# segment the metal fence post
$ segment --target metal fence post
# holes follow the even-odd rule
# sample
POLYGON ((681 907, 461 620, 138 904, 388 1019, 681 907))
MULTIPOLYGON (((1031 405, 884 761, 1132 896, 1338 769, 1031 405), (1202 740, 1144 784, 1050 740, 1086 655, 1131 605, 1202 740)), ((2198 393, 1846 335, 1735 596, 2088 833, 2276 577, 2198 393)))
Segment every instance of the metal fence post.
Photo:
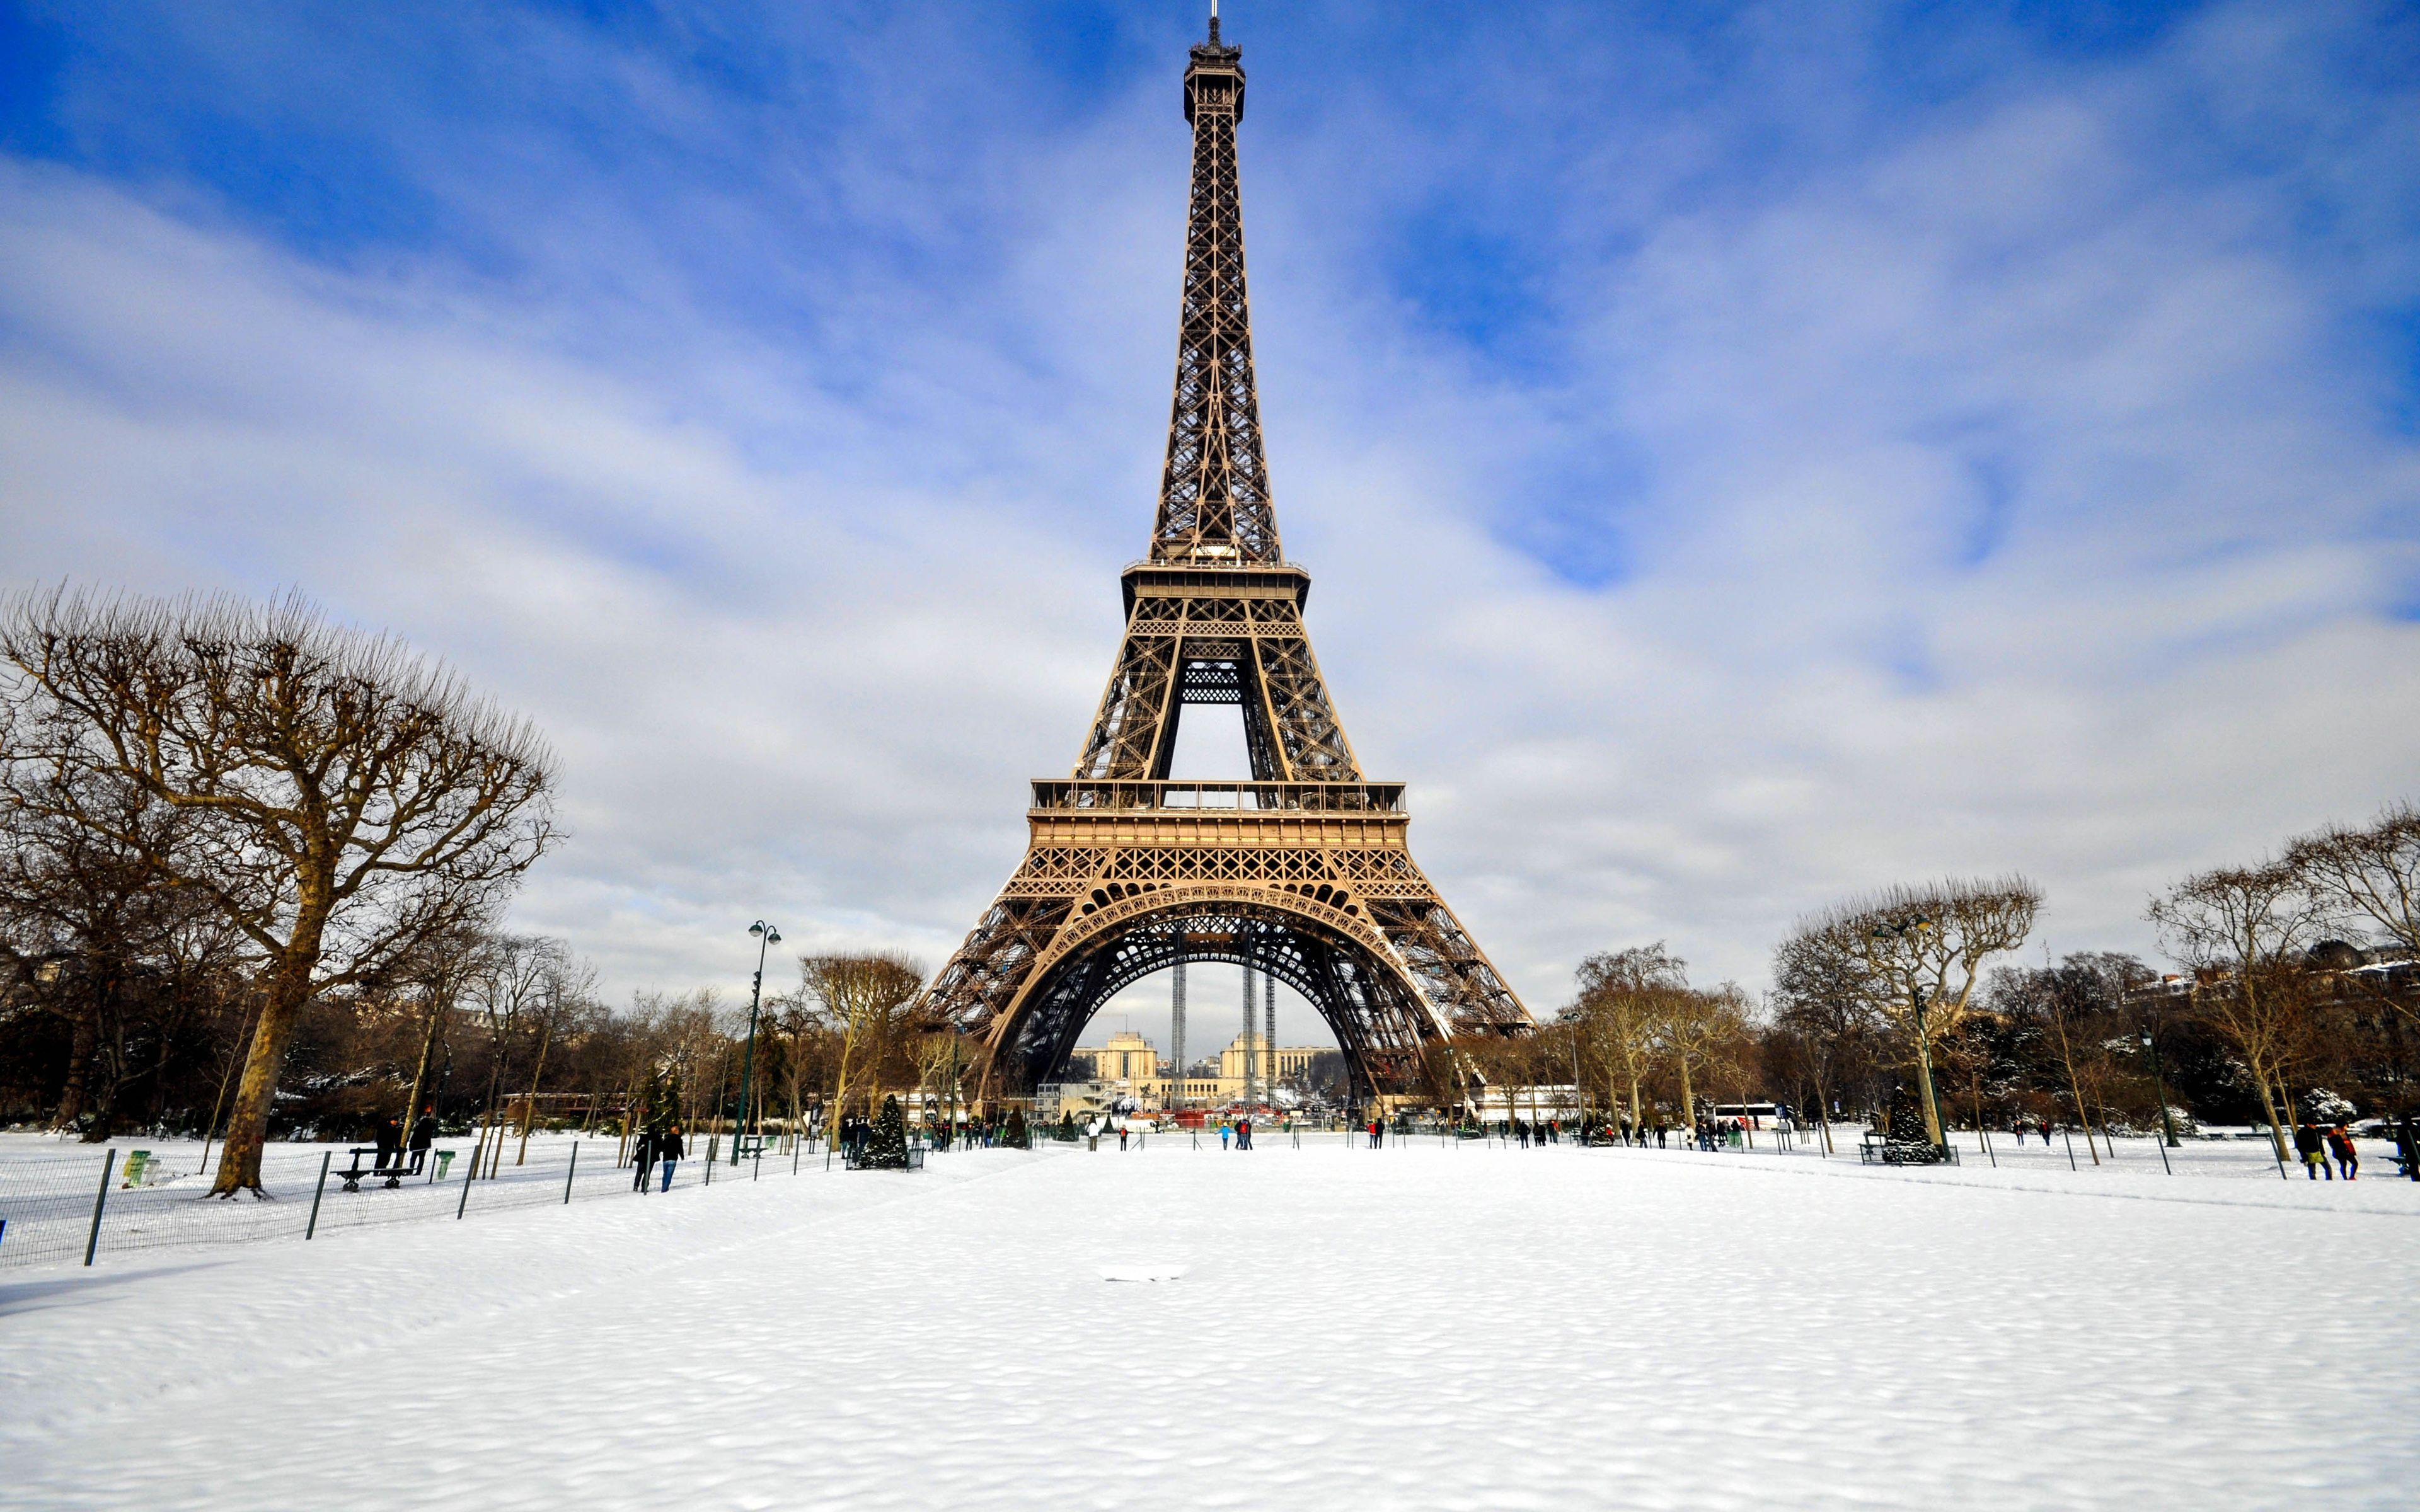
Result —
MULTIPOLYGON (((333 1150, 323 1151, 323 1159, 306 1227, 306 1242, 315 1236, 317 1216, 320 1209, 325 1183, 333 1158, 333 1150)), ((358 1170, 357 1164, 348 1168, 358 1170)))
POLYGON ((458 1221, 462 1218, 467 1208, 467 1199, 472 1180, 479 1162, 474 1159, 466 1169, 461 1196, 458 1202, 458 1221))
POLYGON ((106 1153, 94 1210, 84 1263, 86 1268, 93 1264, 111 1177, 115 1167, 116 1152, 113 1147, 106 1153))
POLYGON ((575 1140, 567 1170, 564 1202, 566 1206, 571 1201, 573 1180, 576 1174, 576 1167, 582 1141, 575 1140))
POLYGON ((762 1136, 760 1135, 755 1148, 752 1176, 752 1181, 761 1180, 762 1149, 762 1136))

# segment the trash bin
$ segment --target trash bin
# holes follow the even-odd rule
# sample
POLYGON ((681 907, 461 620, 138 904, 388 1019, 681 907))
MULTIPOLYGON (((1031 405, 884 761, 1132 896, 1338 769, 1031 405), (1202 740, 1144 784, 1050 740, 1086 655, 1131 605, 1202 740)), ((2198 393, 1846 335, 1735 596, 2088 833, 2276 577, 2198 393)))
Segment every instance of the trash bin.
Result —
POLYGON ((451 1163, 458 1152, 448 1149, 436 1151, 437 1165, 436 1180, 441 1182, 444 1180, 451 1163))

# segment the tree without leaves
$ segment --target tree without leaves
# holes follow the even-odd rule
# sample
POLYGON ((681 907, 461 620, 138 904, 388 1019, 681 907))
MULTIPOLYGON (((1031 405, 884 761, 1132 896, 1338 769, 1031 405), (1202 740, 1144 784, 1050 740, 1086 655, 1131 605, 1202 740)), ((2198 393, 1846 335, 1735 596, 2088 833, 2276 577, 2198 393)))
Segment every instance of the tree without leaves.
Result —
POLYGON ((65 1022, 69 1041, 60 1092, 50 1121, 54 1130, 80 1129, 87 1142, 109 1138, 120 1093, 135 1077, 150 1077, 154 1092, 191 1022, 219 1016, 241 994, 231 980, 240 953, 231 932, 194 890, 172 886, 147 855, 175 849, 179 817, 148 806, 128 785, 71 773, 14 773, 14 782, 0 785, 0 987, 12 1010, 31 1009, 65 1022), (126 845, 60 816, 78 806, 110 813, 112 833, 142 833, 147 844, 126 845), (53 789, 69 782, 85 790, 72 800, 53 789))
MULTIPOLYGON (((2376 932, 2381 943, 2412 961, 2420 961, 2420 811, 2405 801, 2388 806, 2372 824, 2355 830, 2334 825, 2290 842, 2283 859, 2320 912, 2335 925, 2376 932)), ((2420 1000, 2393 976, 2350 973, 2345 980, 2387 1011, 2399 1015, 2408 1026, 2420 1021, 2420 1000)))
POLYGON ((2014 875, 1995 880, 1949 880, 1919 887, 1900 886, 1833 907, 1801 922, 1789 947, 1809 961, 1809 969, 1846 990, 1852 982, 1863 1002, 1899 1026, 1912 1049, 1927 1131, 1937 1145, 1944 1136, 1931 1065, 1934 1044, 1962 1023, 1987 960, 2023 945, 2041 903, 2041 894, 2029 881, 2014 875))
POLYGON ((2063 1091, 2071 1113, 2084 1133, 2086 1150, 2095 1165, 2102 1159, 2096 1136, 2116 1155, 2105 1118, 2097 1128, 2092 1109, 2109 1107, 2112 1083, 2128 1071, 2114 1055, 2112 1045, 2133 1042, 2122 1011, 2127 993, 2149 980, 2151 972, 2132 955, 2077 951, 2055 966, 2001 969, 1994 973, 1985 997, 1992 1011, 2004 1018, 2020 1044, 2031 1041, 2049 1064, 2036 1068, 2063 1091))
POLYGON ((1833 949, 1826 936, 1801 932, 1776 948, 1774 969, 1776 1026, 1791 1037, 1812 1082, 1826 1150, 1831 1149, 1829 1125, 1832 1100, 1846 1092, 1857 1098, 1851 1106, 1869 1111, 1879 1096, 1878 1068, 1898 1058, 1884 1048, 1891 1022, 1876 998, 1875 984, 1858 957, 1833 949))
POLYGON ((832 1101, 827 1111, 827 1138, 837 1138, 840 1118, 858 1089, 878 1090, 886 1062, 898 1046, 909 1009, 923 982, 922 965, 901 953, 808 956, 800 959, 802 991, 841 1041, 832 1101))
POLYGON ((1695 989, 1673 995, 1658 1026, 1657 1047, 1672 1063, 1680 1079, 1683 1120, 1693 1127, 1698 1120, 1697 1086, 1701 1076, 1711 1081, 1714 1072, 1744 1054, 1752 1033, 1745 995, 1735 983, 1727 982, 1712 990, 1695 989))
POLYGON ((2266 861, 2250 867, 2218 868, 2188 877, 2149 903, 2146 914, 2169 955, 2194 972, 2194 1012, 2234 1046, 2254 1084, 2280 1161, 2288 1159, 2287 1130, 2292 1119, 2292 1101, 2286 1078, 2308 1043, 2311 1027, 2310 983, 2303 954, 2326 921, 2295 867, 2281 861, 2266 861))
POLYGON ((1576 1001, 1563 1012, 1577 1033, 1585 1061, 1605 1072, 1610 1089, 1626 1092, 1633 1124, 1644 1123, 1641 1088, 1652 1068, 1661 1026, 1679 996, 1688 992, 1685 963, 1658 943, 1589 956, 1580 964, 1576 1001))
POLYGON ((261 1002, 212 1193, 259 1192, 260 1157, 288 1041, 304 1003, 377 972, 426 937, 488 918, 552 840, 551 757, 531 728, 469 695, 455 676, 390 640, 340 630, 299 596, 263 607, 225 598, 97 598, 61 589, 17 598, 0 611, 0 778, 16 802, 140 853, 169 881, 205 895, 261 956, 261 1002), (185 820, 178 846, 159 847, 147 828, 125 825, 118 806, 84 801, 93 787, 125 787, 185 820))

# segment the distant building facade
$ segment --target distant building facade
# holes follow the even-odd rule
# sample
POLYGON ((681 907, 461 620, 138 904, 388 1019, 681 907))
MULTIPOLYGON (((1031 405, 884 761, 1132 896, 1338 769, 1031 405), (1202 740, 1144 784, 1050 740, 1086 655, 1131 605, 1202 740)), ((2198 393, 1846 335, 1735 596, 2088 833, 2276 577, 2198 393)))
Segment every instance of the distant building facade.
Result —
POLYGON ((1198 1061, 1180 1077, 1147 1038, 1132 1031, 1120 1031, 1103 1045, 1078 1048, 1070 1055, 1069 1074, 1103 1090, 1082 1097, 1087 1102, 1125 1092, 1146 1108, 1162 1109, 1178 1105, 1216 1107, 1241 1100, 1245 1089, 1245 1065, 1248 1047, 1257 1059, 1256 1075, 1264 1082, 1300 1083, 1317 1056, 1335 1053, 1333 1046, 1268 1046, 1264 1035, 1240 1033, 1211 1060, 1198 1061))

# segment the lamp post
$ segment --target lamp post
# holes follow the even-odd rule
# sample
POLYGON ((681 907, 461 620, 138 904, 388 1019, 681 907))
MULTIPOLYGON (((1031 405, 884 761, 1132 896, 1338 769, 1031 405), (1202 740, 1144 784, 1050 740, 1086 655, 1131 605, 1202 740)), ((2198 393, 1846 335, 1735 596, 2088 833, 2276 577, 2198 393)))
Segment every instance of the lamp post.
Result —
POLYGON ((752 1088, 752 1058, 761 997, 762 975, 767 951, 771 944, 780 942, 781 936, 777 928, 760 919, 752 925, 749 933, 760 938, 760 957, 752 986, 752 1000, 748 1037, 743 1065, 743 1076, 738 1121, 732 1148, 731 1162, 735 1166, 739 1163, 741 1143, 746 1134, 752 1088))
MULTIPOLYGON (((1938 1106, 1932 1081, 1926 1004, 1913 970, 1908 979, 1910 999, 1915 1017, 1921 1088, 1925 1109, 1945 1152, 1948 1144, 1948 1132, 1938 1106)), ((1886 937, 1902 941, 1910 933, 1919 934, 1933 928, 1933 921, 1925 916, 1918 915, 1876 926, 1869 937, 1879 940, 1886 937)))

